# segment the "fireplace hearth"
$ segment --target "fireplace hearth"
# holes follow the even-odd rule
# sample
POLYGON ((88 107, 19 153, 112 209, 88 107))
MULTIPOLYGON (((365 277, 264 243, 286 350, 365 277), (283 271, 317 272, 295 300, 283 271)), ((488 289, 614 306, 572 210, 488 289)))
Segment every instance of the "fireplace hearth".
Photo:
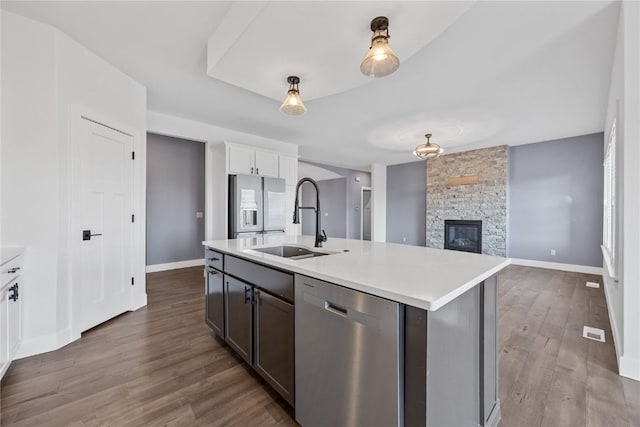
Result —
POLYGON ((445 220, 444 232, 444 248, 446 249, 476 253, 482 253, 482 220, 445 220))

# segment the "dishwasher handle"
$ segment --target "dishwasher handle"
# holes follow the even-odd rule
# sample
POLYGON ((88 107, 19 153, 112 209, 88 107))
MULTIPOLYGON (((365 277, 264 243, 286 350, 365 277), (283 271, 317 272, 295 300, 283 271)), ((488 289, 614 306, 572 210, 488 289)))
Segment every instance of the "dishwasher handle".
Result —
POLYGON ((331 302, 325 300, 324 305, 325 310, 341 316, 343 317, 347 317, 348 312, 346 308, 341 307, 331 302))

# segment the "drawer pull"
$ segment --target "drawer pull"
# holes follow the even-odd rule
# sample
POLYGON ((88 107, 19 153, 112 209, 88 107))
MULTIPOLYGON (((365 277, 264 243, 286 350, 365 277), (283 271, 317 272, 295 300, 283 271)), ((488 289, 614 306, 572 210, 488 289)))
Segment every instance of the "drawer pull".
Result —
POLYGON ((219 272, 211 268, 207 268, 207 270, 209 273, 214 275, 219 274, 219 272))
POLYGON ((214 257, 213 258, 209 258, 209 261, 215 261, 213 262, 218 261, 221 259, 214 257))
POLYGON ((10 269, 6 273, 13 274, 21 270, 21 268, 19 267, 14 267, 10 269))

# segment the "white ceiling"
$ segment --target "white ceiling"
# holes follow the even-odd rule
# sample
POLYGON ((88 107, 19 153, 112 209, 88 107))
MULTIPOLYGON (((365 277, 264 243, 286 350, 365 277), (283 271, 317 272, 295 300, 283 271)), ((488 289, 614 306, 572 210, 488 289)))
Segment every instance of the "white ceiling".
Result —
POLYGON ((515 145, 602 131, 620 4, 608 1, 521 2, 481 1, 476 3, 424 2, 273 2, 254 4, 255 17, 242 20, 242 6, 229 2, 39 2, 3 0, 1 7, 57 27, 147 87, 149 109, 300 145, 301 158, 362 169, 374 162, 391 164, 414 160, 410 151, 424 140, 423 133, 434 133, 432 140, 448 151, 503 144, 515 145), (390 16, 391 45, 401 58, 400 70, 386 78, 371 80, 359 74, 358 66, 369 45, 369 20, 378 15, 390 16), (277 110, 287 89, 284 79, 288 74, 301 73, 301 93, 309 112, 299 117, 284 116, 277 110), (207 76, 207 42, 210 37, 220 46, 209 70, 219 78, 207 76), (291 27, 295 28, 291 52, 281 45, 291 27), (239 25, 243 31, 229 31, 239 25))
POLYGON ((372 79, 360 73, 359 66, 368 51, 371 38, 370 22, 372 18, 383 14, 390 19, 390 44, 397 55, 405 60, 423 48, 449 26, 473 5, 473 1, 437 2, 353 2, 347 7, 339 7, 338 14, 335 2, 241 2, 235 3, 209 41, 207 73, 212 77, 282 102, 288 90, 287 76, 294 75, 301 77, 300 89, 305 101, 336 94, 370 83, 372 79))

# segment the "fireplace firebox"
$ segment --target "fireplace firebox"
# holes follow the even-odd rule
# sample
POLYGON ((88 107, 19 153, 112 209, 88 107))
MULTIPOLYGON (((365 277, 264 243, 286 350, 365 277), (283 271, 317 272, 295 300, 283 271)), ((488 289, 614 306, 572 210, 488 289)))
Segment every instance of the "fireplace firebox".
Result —
POLYGON ((446 249, 476 253, 482 253, 482 220, 445 220, 444 247, 446 249))

